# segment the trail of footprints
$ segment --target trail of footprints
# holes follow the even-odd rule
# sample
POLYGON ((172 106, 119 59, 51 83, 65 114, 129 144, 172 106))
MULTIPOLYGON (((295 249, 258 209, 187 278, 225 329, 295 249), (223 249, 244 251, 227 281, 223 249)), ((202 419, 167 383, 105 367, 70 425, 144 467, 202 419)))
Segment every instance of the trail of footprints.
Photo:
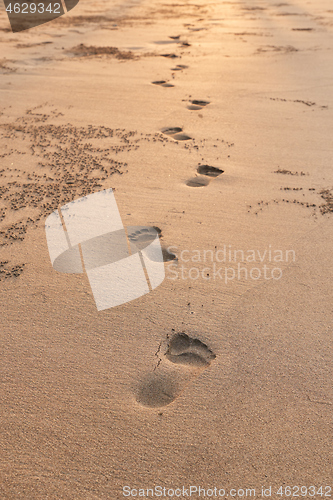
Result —
MULTIPOLYGON (((220 176, 224 171, 218 168, 208 165, 199 165, 197 169, 197 175, 187 180, 186 185, 190 187, 202 187, 207 186, 210 182, 210 178, 220 176)), ((165 135, 172 138, 176 141, 190 141, 192 138, 184 132, 182 127, 165 127, 160 130, 165 135)), ((189 101, 187 109, 191 111, 198 111, 210 104, 211 101, 194 99, 189 101)), ((169 88, 175 87, 175 85, 166 80, 157 80, 152 82, 153 85, 169 88)), ((168 37, 174 42, 181 43, 182 46, 189 46, 188 42, 180 42, 180 35, 168 37)), ((182 64, 178 64, 170 70, 174 71, 180 71, 189 67, 182 64)), ((163 57, 178 57, 174 54, 162 54, 163 57)), ((171 43, 173 42, 161 41, 155 43, 164 44, 171 43)))
MULTIPOLYGON (((175 333, 168 342, 164 353, 161 357, 157 354, 161 351, 161 344, 156 354, 160 358, 153 372, 145 377, 137 391, 136 400, 142 406, 150 408, 163 407, 173 402, 183 391, 188 384, 205 369, 209 366, 216 356, 209 347, 198 339, 191 337, 184 333, 175 333), (176 369, 175 365, 179 365, 183 370, 176 369)), ((197 168, 197 174, 185 182, 188 187, 200 187, 207 186, 212 178, 216 178, 224 172, 220 169, 206 164, 199 164, 197 168)), ((140 228, 129 234, 129 241, 139 247, 156 238, 156 230, 161 237, 159 228, 140 228)), ((162 127, 161 132, 165 135, 172 138, 176 141, 189 141, 193 139, 184 132, 182 126, 162 127)), ((199 111, 211 103, 205 100, 191 100, 187 106, 189 111, 199 111)), ((171 89, 175 85, 165 80, 156 80, 151 84, 171 89)), ((172 260, 176 257, 162 247, 164 260, 172 260)), ((187 66, 178 64, 171 71, 180 71, 187 68, 187 66)), ((178 57, 174 54, 161 54, 165 57, 172 58, 178 57)), ((179 41, 180 36, 170 37, 174 41, 179 41)), ((182 42, 182 47, 190 44, 182 42)))

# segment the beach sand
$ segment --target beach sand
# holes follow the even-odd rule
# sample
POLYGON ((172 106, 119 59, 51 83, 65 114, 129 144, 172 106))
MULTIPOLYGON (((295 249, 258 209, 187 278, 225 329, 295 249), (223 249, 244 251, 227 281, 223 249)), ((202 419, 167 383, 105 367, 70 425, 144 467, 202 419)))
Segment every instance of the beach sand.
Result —
POLYGON ((333 108, 333 10, 330 0, 293 0, 287 3, 274 0, 211 2, 198 0, 194 3, 155 0, 151 2, 81 2, 73 11, 54 21, 13 35, 3 8, 0 12, 0 211, 1 371, 0 496, 2 500, 35 499, 122 499, 124 485, 134 489, 198 487, 226 490, 219 498, 243 498, 240 489, 255 488, 255 499, 271 486, 272 498, 282 498, 278 488, 312 486, 329 496, 332 477, 332 308, 333 188, 332 151, 333 108), (162 247, 178 258, 165 262, 166 278, 158 288, 138 299, 104 311, 97 311, 86 274, 57 273, 51 266, 45 235, 45 219, 51 212, 71 200, 112 187, 124 225, 158 226, 162 247), (242 272, 241 254, 256 256, 242 272), (176 356, 186 352, 187 365, 176 356), (178 353, 177 342, 186 346, 178 353))

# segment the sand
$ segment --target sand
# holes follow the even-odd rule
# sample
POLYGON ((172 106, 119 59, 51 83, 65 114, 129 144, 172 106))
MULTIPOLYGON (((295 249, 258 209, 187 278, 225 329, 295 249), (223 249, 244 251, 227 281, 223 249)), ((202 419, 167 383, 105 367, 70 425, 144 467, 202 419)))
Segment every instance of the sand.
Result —
MULTIPOLYGON (((156 0, 148 2, 82 2, 65 16, 37 28, 12 34, 3 7, 0 13, 0 128, 1 454, 0 499, 119 499, 136 495, 153 497, 147 488, 166 488, 164 498, 172 498, 172 488, 186 498, 190 485, 213 490, 213 498, 263 497, 262 488, 271 488, 272 499, 288 497, 288 487, 309 487, 303 498, 330 494, 332 474, 332 296, 333 194, 332 145, 333 107, 332 84, 333 9, 329 0, 279 2, 272 0, 180 3, 156 0), (44 228, 46 217, 59 206, 83 196, 112 187, 124 226, 154 226, 160 229, 160 241, 164 250, 166 278, 158 288, 138 299, 104 311, 97 311, 86 274, 56 273, 50 262, 44 228)), ((193 488, 191 498, 204 498, 196 492, 193 488)))

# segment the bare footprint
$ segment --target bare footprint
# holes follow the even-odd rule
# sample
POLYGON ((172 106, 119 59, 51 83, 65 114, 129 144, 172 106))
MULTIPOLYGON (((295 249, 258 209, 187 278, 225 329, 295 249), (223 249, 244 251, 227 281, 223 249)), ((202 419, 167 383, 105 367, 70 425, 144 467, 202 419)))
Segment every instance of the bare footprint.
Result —
POLYGON ((147 242, 150 242, 154 240, 158 234, 158 233, 154 227, 136 226, 132 227, 130 226, 127 228, 128 232, 128 239, 133 243, 140 249, 144 248, 147 242))
POLYGON ((182 133, 183 129, 180 127, 166 127, 161 129, 162 133, 163 133, 170 136, 177 141, 183 141, 192 139, 191 137, 184 133, 182 133))
POLYGON ((151 374, 147 375, 141 383, 136 396, 137 402, 144 406, 152 408, 166 406, 175 400, 192 380, 198 376, 209 366, 216 356, 206 345, 198 339, 192 338, 184 333, 175 333, 167 343, 165 353, 161 355, 157 367, 151 374))
MULTIPOLYGON (((128 237, 132 251, 135 251, 136 249, 143 250, 147 245, 155 240, 157 235, 160 239, 162 237, 162 233, 161 229, 155 226, 154 227, 138 226, 128 226, 127 229, 128 233, 128 237)), ((163 261, 166 262, 176 260, 177 256, 171 252, 168 251, 167 247, 161 245, 163 261)), ((155 261, 159 261, 160 259, 159 253, 154 254, 152 251, 149 256, 151 260, 155 261)))
POLYGON ((190 187, 203 187, 208 185, 210 181, 206 178, 209 177, 216 177, 222 174, 224 171, 218 168, 212 166, 206 165, 199 165, 197 169, 197 171, 199 175, 191 178, 187 180, 185 184, 190 187))
POLYGON ((186 181, 186 185, 190 187, 203 187, 208 185, 209 184, 209 180, 203 177, 199 176, 195 177, 193 177, 189 179, 186 181))
MULTIPOLYGON (((158 45, 166 45, 174 43, 177 43, 177 40, 173 39, 171 40, 166 40, 154 41, 153 43, 157 44, 158 45)), ((169 38, 171 38, 170 36, 169 38)))
POLYGON ((185 182, 186 186, 193 187, 201 187, 208 186, 208 185, 210 181, 206 178, 209 177, 217 177, 222 174, 223 174, 224 170, 219 169, 221 168, 212 167, 209 165, 199 165, 197 169, 198 174, 200 174, 193 177, 192 177, 185 182))
POLYGON ((187 106, 187 109, 192 110, 199 110, 211 103, 209 101, 199 100, 192 100, 190 105, 187 106))
POLYGON ((177 133, 182 132, 182 128, 178 127, 166 127, 161 129, 162 133, 166 134, 167 135, 172 135, 177 133))
POLYGON ((188 104, 187 109, 192 110, 201 110, 202 108, 203 107, 196 105, 191 105, 193 104, 189 105, 188 104))

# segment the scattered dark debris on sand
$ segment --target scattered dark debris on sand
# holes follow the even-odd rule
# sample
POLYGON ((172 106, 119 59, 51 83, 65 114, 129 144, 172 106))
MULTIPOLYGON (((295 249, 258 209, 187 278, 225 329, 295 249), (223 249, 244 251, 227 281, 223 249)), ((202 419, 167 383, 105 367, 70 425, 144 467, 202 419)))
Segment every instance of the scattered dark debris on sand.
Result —
POLYGON ((0 139, 4 139, 9 143, 13 140, 21 140, 22 150, 8 149, 5 155, 14 159, 19 155, 31 153, 36 168, 29 172, 11 166, 0 170, 0 196, 1 200, 0 215, 0 247, 24 240, 28 228, 37 226, 39 221, 48 215, 59 206, 79 197, 85 196, 102 188, 102 182, 109 179, 114 173, 121 174, 126 171, 127 163, 121 161, 117 157, 118 153, 138 150, 137 132, 120 129, 112 129, 102 126, 77 127, 70 124, 62 125, 46 124, 42 114, 35 116, 29 109, 21 121, 0 125, 0 139), (8 215, 12 219, 16 211, 15 220, 7 223, 8 215))
MULTIPOLYGON (((0 247, 7 247, 21 243, 26 237, 28 231, 42 223, 47 216, 60 206, 80 197, 85 196, 110 186, 110 177, 115 174, 121 175, 126 172, 128 166, 122 154, 135 153, 143 142, 179 144, 177 141, 184 141, 184 149, 198 146, 191 143, 186 145, 187 135, 182 133, 182 127, 166 128, 163 133, 145 134, 123 129, 113 129, 103 126, 90 125, 82 127, 67 123, 58 125, 51 121, 58 118, 62 119, 64 115, 56 110, 43 109, 43 104, 32 109, 28 109, 24 115, 12 122, 0 124, 0 140, 6 145, 0 157, 6 160, 7 166, 0 169, 0 247), (21 155, 26 155, 23 164, 21 155), (24 164, 29 164, 29 169, 25 169, 24 164)), ((20 271, 13 262, 5 272, 8 277, 20 271)), ((174 260, 175 256, 167 253, 163 248, 164 260, 174 260)))
POLYGON ((281 203, 287 203, 291 205, 294 204, 301 206, 305 208, 311 208, 315 210, 312 213, 312 215, 316 215, 317 204, 313 203, 299 200, 295 199, 287 199, 283 198, 281 199, 276 199, 264 202, 265 201, 261 201, 256 204, 258 205, 254 207, 250 206, 252 205, 248 206, 248 213, 254 213, 254 215, 258 215, 265 208, 272 204, 274 204, 278 205, 281 203))
POLYGON ((12 278, 20 276, 24 269, 25 263, 18 264, 12 267, 9 264, 9 260, 4 260, 6 261, 0 261, 0 281, 2 281, 8 278, 12 278))
POLYGON ((159 370, 160 364, 165 362, 169 364, 169 368, 174 364, 187 367, 184 373, 188 373, 188 369, 192 369, 193 379, 203 370, 210 366, 216 356, 208 346, 197 338, 193 338, 184 333, 174 333, 170 340, 167 334, 168 342, 166 352, 161 353, 162 341, 159 345, 155 354, 157 359, 157 363, 152 373, 148 374, 140 383, 137 392, 136 398, 137 402, 143 406, 153 408, 166 406, 171 403, 177 398, 189 381, 187 376, 183 379, 182 373, 178 371, 167 375, 159 370))
POLYGON ((274 173, 287 175, 298 176, 298 175, 303 176, 308 175, 302 171, 300 173, 297 171, 293 172, 285 169, 282 169, 278 168, 274 173))
MULTIPOLYGON (((328 214, 333 212, 333 189, 326 189, 316 190, 316 188, 307 188, 310 193, 318 199, 319 194, 321 199, 325 200, 325 203, 319 204, 320 202, 315 203, 304 198, 297 199, 285 198, 272 200, 267 202, 261 201, 257 203, 257 207, 248 206, 248 213, 255 209, 254 215, 258 215, 259 211, 262 211, 264 207, 269 205, 272 203, 279 204, 280 202, 285 203, 292 204, 296 204, 301 206, 305 208, 310 208, 314 209, 311 215, 318 215, 318 208, 322 215, 328 214)), ((299 187, 280 187, 280 191, 298 191, 296 192, 305 191, 306 193, 306 188, 299 187)), ((307 195, 303 192, 302 195, 304 197, 307 195)))
POLYGON ((313 28, 292 28, 292 31, 299 31, 308 32, 313 31, 313 28))
POLYGON ((320 192, 321 197, 325 200, 325 203, 320 206, 320 210, 322 214, 332 213, 333 211, 333 189, 322 189, 320 192))
POLYGON ((78 45, 67 50, 67 52, 79 57, 83 57, 96 56, 102 55, 111 56, 117 59, 126 60, 138 58, 130 51, 122 51, 115 47, 110 47, 104 46, 106 47, 87 46, 82 43, 78 45))
POLYGON ((14 68, 8 65, 8 63, 13 62, 13 61, 6 59, 0 59, 0 74, 3 73, 12 73, 18 70, 16 69, 18 68, 14 68))
POLYGON ((203 187, 208 186, 209 182, 209 180, 203 177, 192 177, 185 182, 186 185, 190 187, 203 187))
POLYGON ((287 102, 291 102, 303 104, 309 107, 316 106, 316 103, 311 101, 300 100, 300 99, 293 100, 281 98, 274 98, 270 97, 269 99, 275 101, 287 102))
MULTIPOLYGON (((2 157, 11 157, 13 162, 21 155, 31 155, 31 160, 36 166, 28 172, 14 167, 1 168, 0 173, 0 247, 7 247, 21 242, 25 239, 28 229, 35 227, 60 205, 104 188, 102 182, 109 179, 112 174, 121 174, 126 171, 127 163, 120 161, 118 154, 139 148, 137 132, 120 129, 112 129, 102 126, 77 127, 70 124, 60 126, 48 123, 49 115, 28 110, 24 116, 15 122, 0 125, 0 138, 8 144, 17 140, 23 147, 19 149, 7 147, 2 157)), ((0 264, 0 280, 17 277, 23 272, 24 264, 4 260, 0 264)))

